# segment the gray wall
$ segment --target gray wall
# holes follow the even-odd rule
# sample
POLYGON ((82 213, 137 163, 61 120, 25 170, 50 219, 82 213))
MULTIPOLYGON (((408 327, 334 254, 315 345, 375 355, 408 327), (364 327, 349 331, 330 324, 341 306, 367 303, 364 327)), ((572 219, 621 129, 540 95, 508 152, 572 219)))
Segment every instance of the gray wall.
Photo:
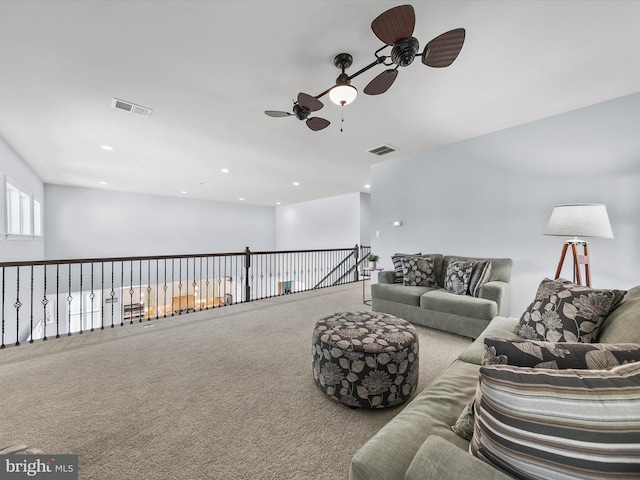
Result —
POLYGON ((253 251, 275 249, 275 208, 180 198, 116 192, 104 190, 45 185, 45 249, 47 259, 87 258, 97 257, 240 252, 248 245, 253 251))
MULTIPOLYGON (((533 298, 538 284, 545 276, 554 277, 564 238, 542 235, 554 205, 562 203, 604 203, 607 207, 616 239, 589 238, 593 287, 627 288, 640 283, 640 107, 640 94, 636 94, 426 152, 374 165, 372 169, 372 249, 380 255, 384 267, 391 267, 390 256, 396 252, 416 252, 482 256, 511 257, 513 261, 511 316, 518 317, 533 298), (403 227, 392 227, 393 220, 403 220, 403 227)), ((570 260, 562 275, 571 279, 570 260)))
MULTIPOLYGON (((39 178, 22 160, 5 141, 0 138, 0 182, 4 182, 4 176, 23 191, 32 194, 36 200, 40 202, 44 211, 44 190, 43 183, 39 178)), ((43 259, 45 251, 42 237, 37 237, 25 239, 12 239, 6 240, 4 235, 0 235, 0 262, 6 261, 37 260, 43 259)), ((6 222, 5 213, 6 205, 4 197, 0 202, 0 206, 3 210, 0 214, 0 221, 6 222)), ((4 231, 4 226, 1 226, 0 233, 4 231)), ((4 192, 4 188, 0 188, 0 192, 4 192)))
POLYGON ((349 248, 361 243, 363 238, 369 239, 368 225, 370 212, 367 207, 369 194, 361 193, 353 193, 285 206, 276 207, 276 237, 278 250, 303 249, 349 248), (363 230, 368 230, 364 235, 363 230))

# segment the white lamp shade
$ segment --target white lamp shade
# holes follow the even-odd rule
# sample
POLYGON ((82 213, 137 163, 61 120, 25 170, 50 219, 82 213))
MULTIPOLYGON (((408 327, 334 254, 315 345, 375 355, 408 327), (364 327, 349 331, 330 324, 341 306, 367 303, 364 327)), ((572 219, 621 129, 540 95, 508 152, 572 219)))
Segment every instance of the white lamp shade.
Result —
POLYGON ((566 204, 555 206, 543 235, 581 237, 593 237, 614 238, 605 204, 566 204))
POLYGON ((338 105, 347 105, 353 102, 357 96, 357 89, 351 85, 345 84, 334 86, 329 92, 329 96, 332 102, 338 105))

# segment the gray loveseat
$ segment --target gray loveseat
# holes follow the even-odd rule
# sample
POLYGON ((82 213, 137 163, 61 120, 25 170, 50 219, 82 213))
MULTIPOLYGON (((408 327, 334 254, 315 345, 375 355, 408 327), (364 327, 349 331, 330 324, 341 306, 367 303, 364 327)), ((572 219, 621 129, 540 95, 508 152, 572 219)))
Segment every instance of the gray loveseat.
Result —
POLYGON ((371 284, 372 310, 394 315, 414 323, 472 338, 477 338, 495 316, 509 316, 510 280, 512 260, 508 258, 474 258, 436 254, 430 254, 434 259, 436 287, 410 286, 397 282, 396 271, 379 271, 378 283, 371 284), (444 278, 450 259, 487 261, 491 264, 486 281, 479 289, 477 296, 455 294, 444 289, 444 278))
MULTIPOLYGON (((470 454, 468 441, 457 435, 450 428, 474 396, 478 380, 480 364, 484 351, 484 337, 518 338, 518 319, 497 317, 490 322, 486 330, 430 385, 362 447, 355 454, 351 463, 350 480, 408 480, 445 479, 506 480, 510 477, 470 454)), ((628 290, 623 300, 603 323, 597 341, 601 343, 640 343, 640 285, 628 290)))

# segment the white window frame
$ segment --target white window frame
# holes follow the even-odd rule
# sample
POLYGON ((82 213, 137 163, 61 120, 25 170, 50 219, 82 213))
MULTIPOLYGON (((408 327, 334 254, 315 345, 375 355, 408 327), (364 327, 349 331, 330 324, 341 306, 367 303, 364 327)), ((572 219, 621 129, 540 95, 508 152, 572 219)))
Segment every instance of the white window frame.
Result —
POLYGON ((19 184, 0 172, 1 185, 0 186, 0 195, 2 195, 0 202, 0 234, 6 239, 33 239, 42 237, 42 202, 35 199, 34 195, 29 193, 19 184), (13 214, 9 209, 14 205, 13 214), (13 194, 13 200, 8 196, 13 194))

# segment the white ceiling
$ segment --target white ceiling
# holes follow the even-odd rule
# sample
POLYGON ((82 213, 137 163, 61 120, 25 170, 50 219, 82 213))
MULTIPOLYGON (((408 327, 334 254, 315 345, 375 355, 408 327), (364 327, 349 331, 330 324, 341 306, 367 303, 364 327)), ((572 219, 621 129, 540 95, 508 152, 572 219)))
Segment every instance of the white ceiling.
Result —
POLYGON ((361 93, 353 104, 344 107, 344 132, 340 131, 341 110, 323 96, 325 107, 316 114, 333 122, 327 129, 314 133, 296 118, 270 118, 263 110, 290 110, 298 92, 317 95, 332 85, 340 72, 333 64, 334 55, 345 51, 355 57, 350 75, 374 60, 373 52, 382 46, 369 27, 375 16, 402 2, 382 1, 24 1, 0 1, 0 135, 46 183, 225 201, 262 205, 286 204, 359 191, 370 181, 370 165, 637 92, 640 88, 640 1, 507 1, 412 1, 416 14, 415 36, 423 47, 434 36, 460 26, 467 30, 466 42, 456 62, 446 69, 432 69, 417 61, 402 70, 387 94, 373 97, 362 94, 363 87, 386 67, 378 66, 352 80, 361 93), (113 96, 154 109, 150 119, 111 108, 113 96), (401 151, 378 158, 365 150, 387 143, 401 151), (114 146, 112 153, 101 149, 102 144, 114 146))

